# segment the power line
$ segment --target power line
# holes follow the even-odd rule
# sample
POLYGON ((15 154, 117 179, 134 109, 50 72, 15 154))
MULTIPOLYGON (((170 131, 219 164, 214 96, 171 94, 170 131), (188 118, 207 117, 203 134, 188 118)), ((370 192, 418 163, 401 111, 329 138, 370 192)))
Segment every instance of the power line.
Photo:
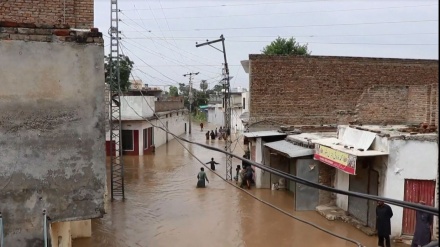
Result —
MULTIPOLYGON (((355 244, 359 247, 363 246, 361 243, 355 240, 344 237, 334 233, 317 225, 301 219, 265 201, 260 199, 239 187, 231 183, 227 183, 238 189, 255 199, 275 209, 284 214, 289 216, 294 219, 311 226, 317 229, 327 233, 338 238, 342 239, 355 244)), ((180 142, 176 135, 173 134, 160 119, 157 115, 154 110, 146 99, 141 90, 139 90, 144 100, 159 121, 165 128, 165 129, 154 124, 148 119, 141 116, 128 102, 124 97, 124 99, 129 107, 134 111, 136 115, 140 116, 141 118, 145 120, 155 128, 159 128, 170 134, 174 136, 176 140, 187 152, 197 160, 204 166, 207 168, 209 167, 196 156, 187 148, 180 142)), ((212 172, 217 176, 224 181, 226 182, 228 181, 216 173, 212 172)), ((134 76, 131 74, 132 78, 134 76)), ((123 52, 121 48, 122 54, 123 52)))
MULTIPOLYGON (((169 20, 172 19, 195 19, 210 18, 208 19, 217 18, 228 18, 232 17, 253 16, 263 16, 278 15, 297 14, 320 13, 329 13, 338 12, 359 11, 378 10, 391 9, 412 8, 434 6, 439 5, 438 4, 417 5, 395 6, 386 7, 368 8, 354 8, 350 9, 328 10, 305 11, 287 12, 270 13, 247 14, 243 14, 221 15, 199 16, 190 16, 172 17, 164 18, 169 20)), ((146 18, 144 19, 132 19, 135 20, 154 20, 151 18, 146 18)), ((155 18, 158 19, 165 19, 163 18, 155 18)), ((124 11, 126 10, 121 10, 124 11)))
MULTIPOLYGON (((377 196, 365 194, 357 192, 347 191, 340 190, 316 183, 310 182, 306 180, 281 171, 238 156, 232 153, 210 146, 200 143, 190 141, 171 132, 160 119, 149 104, 141 90, 139 90, 144 100, 153 112, 153 113, 165 128, 156 125, 146 118, 143 117, 125 100, 127 104, 135 113, 137 115, 152 125, 153 127, 158 128, 173 136, 179 143, 183 147, 196 159, 204 166, 208 168, 204 163, 179 141, 180 140, 192 144, 200 146, 207 149, 227 154, 261 169, 268 172, 301 184, 315 188, 349 196, 352 196, 364 199, 375 200, 381 200, 397 206, 405 207, 430 213, 438 216, 438 209, 434 207, 413 203, 377 196)), ((240 188, 243 191, 254 198, 279 211, 293 218, 309 225, 334 236, 346 240, 359 246, 363 246, 358 241, 346 238, 308 222, 298 218, 252 195, 248 192, 240 188)), ((213 173, 225 181, 220 175, 214 172, 213 173)), ((231 183, 227 183, 237 188, 237 186, 231 183)))
MULTIPOLYGON (((348 23, 323 24, 319 24, 299 25, 273 26, 266 26, 244 27, 235 27, 213 28, 202 28, 188 29, 184 29, 168 30, 173 32, 182 31, 202 31, 235 30, 258 29, 264 29, 287 28, 292 28, 315 27, 324 27, 347 26, 368 25, 389 24, 412 23, 434 22, 438 22, 438 20, 432 19, 425 20, 417 20, 397 21, 393 21, 371 22, 348 23)), ((148 30, 152 32, 152 30, 148 30)))
MULTIPOLYGON (((435 215, 439 215, 437 208, 433 207, 389 198, 378 196, 349 191, 340 190, 316 183, 310 182, 306 180, 278 170, 238 156, 234 154, 215 147, 209 146, 201 143, 190 141, 182 137, 176 135, 171 132, 167 129, 166 130, 159 126, 155 126, 155 127, 163 130, 168 133, 172 135, 176 138, 185 142, 203 147, 207 149, 223 153, 234 157, 240 160, 245 161, 263 170, 293 181, 315 188, 332 192, 349 196, 352 196, 364 199, 374 200, 376 201, 381 200, 389 203, 393 205, 399 206, 422 211, 435 215)), ((149 120, 145 118, 140 115, 135 111, 137 115, 152 124, 149 120)), ((145 101, 148 102, 143 95, 142 95, 145 101)), ((139 90, 141 93, 143 91, 139 90)))
MULTIPOLYGON (((268 2, 257 3, 237 4, 231 4, 211 5, 206 5, 192 6, 172 7, 166 7, 161 9, 187 9, 198 8, 196 9, 203 8, 209 8, 228 7, 248 6, 253 5, 268 5, 285 3, 289 3, 289 4, 305 2, 307 3, 310 2, 310 3, 317 2, 325 2, 328 0, 318 0, 314 1, 282 1, 274 2, 276 1, 268 2)), ((159 10, 159 8, 151 9, 137 9, 140 10, 159 10)), ((133 11, 133 9, 127 9, 124 11, 133 11)))
MULTIPOLYGON (((319 44, 340 45, 368 45, 387 46, 391 45, 394 46, 438 46, 438 44, 430 43, 377 43, 357 42, 320 42, 308 41, 304 41, 300 43, 313 44, 319 44)), ((229 40, 228 38, 228 42, 243 43, 269 43, 273 41, 274 40, 229 40)), ((196 39, 192 40, 181 40, 183 41, 194 42, 195 40, 196 39)))
MULTIPOLYGON (((319 37, 358 37, 381 36, 404 36, 427 35, 438 35, 438 33, 429 32, 429 33, 423 32, 425 33, 393 33, 371 34, 337 34, 323 35, 319 34, 299 35, 291 35, 293 34, 285 35, 277 35, 283 38, 283 36, 288 37, 292 37, 296 38, 301 37, 306 37, 310 38, 319 37)), ((276 38, 276 36, 272 35, 241 35, 239 36, 228 36, 228 38, 263 38, 261 37, 268 38, 276 38)), ((179 37, 174 37, 175 39, 182 40, 192 40, 190 41, 197 40, 203 38, 214 39, 218 37, 194 36, 181 36, 179 37)), ((164 37, 149 37, 149 39, 167 39, 172 37, 162 36, 164 37)), ((144 39, 141 37, 131 37, 128 39, 144 39)))
MULTIPOLYGON (((215 60, 205 58, 192 53, 185 50, 177 50, 177 51, 173 49, 168 48, 166 48, 181 54, 180 51, 186 52, 188 54, 192 56, 200 58, 206 60, 210 60, 214 61, 215 60)), ((123 13, 120 13, 123 15, 129 20, 133 23, 135 24, 146 31, 146 32, 151 33, 151 30, 148 30, 144 27, 140 25, 136 22, 134 21, 128 16, 123 13)), ((132 26, 127 23, 122 21, 122 23, 133 28, 132 26)), ((194 61, 198 61, 200 60, 195 60, 189 57, 185 56, 187 58, 194 61)), ((143 34, 137 30, 134 31, 143 34)), ((161 34, 162 33, 165 31, 161 30, 161 34)), ((132 31, 124 31, 127 32, 134 32, 132 31)), ((156 36, 157 37, 153 32, 152 35, 156 36)), ((149 37, 145 35, 143 35, 146 37, 149 37)), ((171 31, 172 33, 172 30, 168 30, 171 31)))

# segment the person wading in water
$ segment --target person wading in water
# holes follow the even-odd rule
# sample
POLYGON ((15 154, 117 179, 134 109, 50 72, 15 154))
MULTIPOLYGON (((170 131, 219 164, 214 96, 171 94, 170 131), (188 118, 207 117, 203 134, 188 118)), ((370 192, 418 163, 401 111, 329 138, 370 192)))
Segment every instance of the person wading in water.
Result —
POLYGON ((215 168, 215 165, 220 163, 215 162, 213 157, 212 159, 211 157, 211 161, 210 161, 205 164, 210 164, 211 171, 212 169, 214 172, 215 168))
POLYGON ((205 188, 205 179, 209 184, 209 181, 205 172, 204 173, 204 168, 202 167, 201 166, 200 171, 197 176, 198 181, 197 184, 197 188, 205 188))

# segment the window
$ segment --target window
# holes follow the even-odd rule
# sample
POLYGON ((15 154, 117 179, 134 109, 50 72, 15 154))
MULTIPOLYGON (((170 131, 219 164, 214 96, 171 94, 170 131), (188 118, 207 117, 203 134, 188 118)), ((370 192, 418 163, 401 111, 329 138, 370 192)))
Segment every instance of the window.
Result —
POLYGON ((122 130, 122 147, 123 151, 134 151, 134 135, 133 130, 122 130))
POLYGON ((243 98, 242 109, 245 110, 246 108, 245 109, 246 102, 246 98, 243 98))

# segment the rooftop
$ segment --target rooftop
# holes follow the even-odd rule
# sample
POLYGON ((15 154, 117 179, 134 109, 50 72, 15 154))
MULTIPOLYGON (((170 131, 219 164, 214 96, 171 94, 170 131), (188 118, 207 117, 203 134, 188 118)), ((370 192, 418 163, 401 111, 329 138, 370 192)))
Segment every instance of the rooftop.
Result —
MULTIPOLYGON (((364 125, 360 126, 354 125, 350 125, 349 127, 357 129, 362 130, 373 132, 377 134, 382 137, 390 137, 413 136, 431 136, 435 137, 438 135, 437 130, 437 126, 431 125, 422 124, 418 126, 412 125, 386 125, 388 126, 380 125, 364 125)), ((348 127, 348 125, 342 125, 339 127, 348 127)))

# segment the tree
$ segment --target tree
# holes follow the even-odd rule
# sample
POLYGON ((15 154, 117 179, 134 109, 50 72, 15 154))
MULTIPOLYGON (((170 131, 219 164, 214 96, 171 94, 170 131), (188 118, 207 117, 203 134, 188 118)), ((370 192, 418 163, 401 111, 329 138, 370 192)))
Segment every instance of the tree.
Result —
POLYGON ((170 96, 174 96, 172 97, 178 96, 178 88, 174 86, 170 86, 169 88, 169 92, 170 96))
POLYGON ((205 92, 208 87, 208 85, 207 80, 202 80, 200 84, 200 87, 203 92, 205 92))
MULTIPOLYGON (((128 56, 120 55, 120 62, 119 60, 120 66, 119 65, 120 71, 120 87, 121 91, 128 91, 128 90, 130 86, 130 82, 129 81, 134 62, 130 60, 128 56)), ((117 91, 117 87, 116 83, 112 83, 110 79, 112 78, 113 82, 117 82, 116 66, 116 62, 114 59, 110 64, 110 58, 109 56, 105 56, 105 62, 104 66, 105 70, 105 82, 109 84, 111 89, 117 91), (110 75, 110 68, 112 68, 113 75, 110 75)))
POLYGON ((306 55, 306 56, 311 54, 311 51, 308 51, 308 46, 307 44, 303 45, 300 45, 293 37, 289 39, 278 37, 277 39, 273 41, 262 50, 262 53, 266 55, 306 55))

